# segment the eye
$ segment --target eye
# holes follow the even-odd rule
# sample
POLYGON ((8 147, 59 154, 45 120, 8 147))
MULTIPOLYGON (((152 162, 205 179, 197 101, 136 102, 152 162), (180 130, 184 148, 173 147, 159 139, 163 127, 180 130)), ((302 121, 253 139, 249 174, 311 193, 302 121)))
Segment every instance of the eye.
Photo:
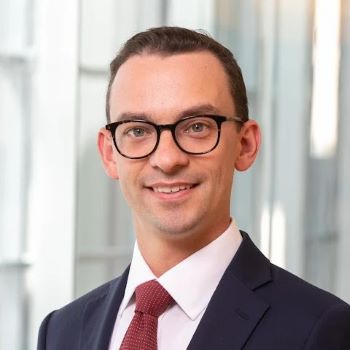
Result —
POLYGON ((188 132, 195 132, 195 133, 199 132, 203 132, 207 127, 204 123, 198 122, 197 122, 193 124, 188 128, 188 132))
POLYGON ((209 131, 211 128, 210 122, 208 122, 205 120, 193 120, 193 121, 186 123, 185 123, 184 127, 183 132, 187 134, 203 134, 209 132, 209 131))
POLYGON ((128 130, 127 130, 126 134, 133 137, 140 137, 145 136, 146 132, 147 131, 143 128, 139 127, 136 127, 132 128, 128 130))
POLYGON ((145 123, 136 123, 133 122, 129 123, 125 123, 124 128, 123 130, 123 128, 119 131, 122 131, 122 137, 139 138, 144 138, 150 136, 154 133, 155 130, 152 126, 145 123))

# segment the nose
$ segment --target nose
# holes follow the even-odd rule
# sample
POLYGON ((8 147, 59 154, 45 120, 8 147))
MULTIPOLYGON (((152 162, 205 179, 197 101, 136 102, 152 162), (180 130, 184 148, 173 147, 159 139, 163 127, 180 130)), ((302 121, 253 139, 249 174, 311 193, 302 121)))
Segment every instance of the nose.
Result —
POLYGON ((170 130, 164 130, 161 134, 158 146, 154 153, 150 157, 150 162, 151 166, 159 169, 163 172, 169 174, 177 172, 180 169, 188 165, 189 161, 188 155, 178 148, 174 140, 170 130))

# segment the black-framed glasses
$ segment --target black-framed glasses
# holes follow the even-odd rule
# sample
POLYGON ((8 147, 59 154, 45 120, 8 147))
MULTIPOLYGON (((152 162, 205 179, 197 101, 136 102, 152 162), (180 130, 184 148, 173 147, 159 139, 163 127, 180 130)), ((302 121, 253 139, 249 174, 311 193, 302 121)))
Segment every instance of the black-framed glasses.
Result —
POLYGON ((215 149, 219 142, 221 131, 221 123, 228 121, 237 122, 242 124, 245 122, 237 117, 228 117, 217 115, 197 115, 188 117, 178 120, 176 123, 160 125, 144 120, 126 120, 110 123, 104 127, 111 132, 114 144, 117 150, 122 156, 132 159, 139 159, 147 157, 157 149, 162 131, 170 129, 175 143, 179 149, 188 154, 195 155, 200 155, 208 153, 215 149))

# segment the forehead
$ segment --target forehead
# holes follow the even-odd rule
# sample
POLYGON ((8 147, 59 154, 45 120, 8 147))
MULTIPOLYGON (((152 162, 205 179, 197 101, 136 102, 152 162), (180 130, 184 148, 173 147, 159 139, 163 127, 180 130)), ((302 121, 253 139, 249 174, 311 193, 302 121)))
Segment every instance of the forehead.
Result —
POLYGON ((227 74, 221 62, 210 52, 194 52, 188 53, 164 56, 157 54, 149 54, 137 55, 130 58, 120 67, 112 84, 110 99, 111 115, 111 120, 117 120, 119 115, 126 113, 136 113, 148 114, 159 121, 161 117, 168 122, 170 118, 174 118, 183 111, 198 105, 211 105, 223 114, 232 114, 234 110, 227 74))

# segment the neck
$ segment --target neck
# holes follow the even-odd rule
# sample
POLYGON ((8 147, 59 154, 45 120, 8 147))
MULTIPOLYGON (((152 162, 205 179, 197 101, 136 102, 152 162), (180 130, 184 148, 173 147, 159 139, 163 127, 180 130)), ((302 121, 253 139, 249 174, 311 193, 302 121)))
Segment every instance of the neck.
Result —
POLYGON ((136 237, 141 254, 155 276, 158 277, 194 253, 207 245, 218 237, 226 230, 230 223, 230 218, 215 229, 210 231, 206 228, 205 232, 201 231, 184 234, 180 237, 171 235, 164 233, 157 233, 149 231, 141 231, 136 228, 136 237))

